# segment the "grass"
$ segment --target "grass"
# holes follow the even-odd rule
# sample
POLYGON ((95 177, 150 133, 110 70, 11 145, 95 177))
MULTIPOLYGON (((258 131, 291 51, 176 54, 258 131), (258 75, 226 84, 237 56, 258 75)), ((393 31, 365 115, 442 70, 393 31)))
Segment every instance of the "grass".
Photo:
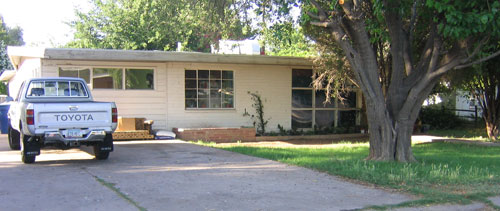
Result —
POLYGON ((432 130, 428 131, 428 134, 432 135, 445 137, 448 138, 462 138, 470 140, 483 141, 491 141, 486 133, 486 129, 484 127, 480 127, 478 128, 462 128, 458 129, 438 130, 432 130))
MULTIPOLYGON (((413 163, 381 162, 368 161, 362 160, 368 156, 369 149, 367 144, 340 144, 336 147, 326 148, 276 148, 233 146, 218 146, 212 143, 210 146, 244 154, 270 159, 285 163, 309 168, 352 179, 366 182, 389 188, 405 191, 420 196, 420 199, 389 207, 417 206, 440 203, 453 203, 466 204, 476 201, 485 203, 496 209, 500 208, 492 204, 487 198, 493 196, 500 195, 500 147, 486 147, 463 144, 437 143, 414 145, 413 152, 419 162, 413 163)), ((381 207, 371 207, 377 209, 381 207)))
POLYGON ((140 211, 147 211, 147 209, 141 206, 136 202, 129 197, 124 193, 120 191, 120 189, 115 187, 115 184, 111 183, 108 182, 96 176, 93 177, 102 185, 108 188, 114 192, 119 196, 125 200, 129 203, 134 206, 140 211))

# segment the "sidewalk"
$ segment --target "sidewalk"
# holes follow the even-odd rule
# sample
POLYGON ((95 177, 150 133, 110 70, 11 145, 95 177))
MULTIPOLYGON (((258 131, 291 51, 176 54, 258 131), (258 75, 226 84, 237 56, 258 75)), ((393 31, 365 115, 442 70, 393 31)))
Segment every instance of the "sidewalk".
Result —
POLYGON ((431 143, 440 142, 453 143, 474 144, 484 146, 490 146, 499 147, 500 143, 487 142, 479 141, 473 141, 464 139, 450 138, 428 135, 413 135, 412 138, 412 143, 417 143, 415 144, 424 143, 431 143))

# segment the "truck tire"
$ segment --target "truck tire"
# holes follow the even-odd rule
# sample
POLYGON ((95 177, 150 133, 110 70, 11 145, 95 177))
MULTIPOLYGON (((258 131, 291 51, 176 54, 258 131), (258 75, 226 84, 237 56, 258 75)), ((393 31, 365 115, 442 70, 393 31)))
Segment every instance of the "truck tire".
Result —
POLYGON ((21 133, 20 134, 20 139, 22 140, 22 144, 23 144, 21 148, 22 162, 26 164, 30 164, 35 162, 36 156, 37 155, 29 155, 25 153, 25 148, 26 150, 27 146, 33 144, 28 142, 30 140, 31 136, 25 135, 21 133))
POLYGON ((21 149, 20 140, 20 136, 19 132, 12 128, 10 124, 9 123, 8 130, 8 136, 9 146, 11 150, 19 150, 21 149))
POLYGON ((93 146, 94 154, 96 159, 100 160, 104 160, 108 159, 109 155, 110 152, 113 151, 113 139, 111 134, 106 134, 105 138, 103 141, 103 142, 93 146), (105 150, 107 151, 101 150, 102 145, 103 146, 111 147, 111 150, 105 150))
POLYGON ((106 152, 101 151, 97 152, 96 151, 96 146, 94 146, 94 150, 95 158, 98 160, 104 160, 108 159, 109 155, 109 152, 106 151, 106 152))

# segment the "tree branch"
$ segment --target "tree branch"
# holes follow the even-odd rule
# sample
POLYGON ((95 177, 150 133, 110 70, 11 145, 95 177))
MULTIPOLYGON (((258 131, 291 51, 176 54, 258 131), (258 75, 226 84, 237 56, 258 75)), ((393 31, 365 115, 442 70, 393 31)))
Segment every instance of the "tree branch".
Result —
POLYGON ((317 15, 309 11, 307 11, 307 15, 308 15, 313 18, 316 19, 320 20, 320 17, 317 15))
POLYGON ((460 69, 466 68, 473 65, 478 64, 493 58, 499 55, 500 55, 500 51, 498 51, 488 56, 477 60, 473 62, 461 65, 459 65, 454 68, 455 70, 460 69))
POLYGON ((331 27, 331 24, 333 23, 329 22, 309 22, 313 25, 318 26, 326 28, 331 27))
POLYGON ((410 21, 408 33, 409 39, 409 43, 412 43, 413 39, 413 35, 414 33, 413 31, 415 26, 417 14, 417 6, 420 2, 420 0, 415 0, 411 11, 412 13, 410 21))
POLYGON ((426 69, 426 64, 428 64, 430 59, 432 55, 432 51, 437 33, 436 24, 432 23, 430 27, 430 34, 422 51, 421 55, 423 55, 420 59, 420 60, 416 66, 417 74, 422 71, 426 69))
POLYGON ((321 21, 325 21, 327 18, 327 14, 325 10, 319 5, 319 3, 314 0, 310 0, 311 4, 313 4, 318 10, 318 19, 321 21))

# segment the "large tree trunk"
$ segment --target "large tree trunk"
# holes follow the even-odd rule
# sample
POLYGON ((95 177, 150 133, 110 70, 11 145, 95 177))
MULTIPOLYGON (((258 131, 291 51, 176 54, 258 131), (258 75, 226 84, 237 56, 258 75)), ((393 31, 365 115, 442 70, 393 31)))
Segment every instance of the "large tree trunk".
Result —
POLYGON ((414 119, 403 120, 403 119, 396 120, 392 119, 386 109, 382 106, 377 106, 367 102, 367 117, 369 126, 370 144, 370 153, 366 160, 392 161, 395 160, 401 162, 412 162, 416 161, 411 150, 411 137, 413 130, 414 119))
POLYGON ((499 129, 499 125, 500 117, 498 117, 498 113, 499 114, 497 110, 500 109, 497 105, 497 103, 498 99, 492 97, 495 95, 498 93, 494 93, 493 96, 491 94, 491 92, 495 92, 497 90, 491 91, 492 90, 487 90, 487 94, 486 92, 485 95, 489 96, 488 100, 479 98, 480 101, 482 105, 481 106, 483 110, 483 118, 485 121, 486 129, 488 137, 493 140, 497 140, 500 132, 499 129))
POLYGON ((488 137, 493 140, 497 140, 499 134, 499 130, 498 125, 492 122, 486 121, 486 128, 488 137))
POLYGON ((500 120, 500 94, 499 89, 497 85, 499 81, 496 71, 490 71, 483 75, 481 83, 485 84, 482 89, 483 90, 478 92, 478 90, 474 88, 471 89, 471 93, 474 93, 476 98, 480 104, 482 109, 482 115, 486 125, 486 129, 488 137, 493 140, 497 140, 500 132, 499 130, 500 120))

